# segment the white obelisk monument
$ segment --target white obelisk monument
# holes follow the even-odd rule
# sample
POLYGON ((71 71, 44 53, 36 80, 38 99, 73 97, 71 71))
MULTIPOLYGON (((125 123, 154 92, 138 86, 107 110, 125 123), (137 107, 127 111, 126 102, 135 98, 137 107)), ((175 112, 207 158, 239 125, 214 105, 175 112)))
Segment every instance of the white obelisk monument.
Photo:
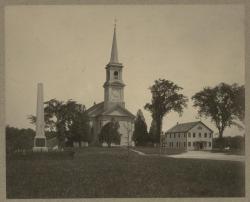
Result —
POLYGON ((36 120, 36 135, 34 139, 34 144, 33 151, 48 151, 45 134, 44 127, 45 127, 44 116, 44 112, 43 95, 43 85, 42 83, 38 83, 37 92, 37 103, 36 120))

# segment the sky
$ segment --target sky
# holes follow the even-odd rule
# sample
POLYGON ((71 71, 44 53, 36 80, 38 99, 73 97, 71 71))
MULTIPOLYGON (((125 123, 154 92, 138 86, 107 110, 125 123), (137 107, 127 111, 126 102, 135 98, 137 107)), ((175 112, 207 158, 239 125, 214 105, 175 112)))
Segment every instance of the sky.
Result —
MULTIPOLYGON (((104 96, 105 67, 110 58, 115 17, 117 21, 117 40, 119 61, 124 64, 123 73, 123 79, 126 85, 124 95, 126 108, 134 114, 140 109, 142 110, 149 129, 151 121, 151 114, 143 109, 144 105, 152 100, 149 88, 156 79, 163 78, 172 81, 183 88, 181 92, 189 98, 188 106, 181 117, 175 112, 171 112, 164 117, 163 124, 163 131, 167 130, 178 122, 180 123, 201 120, 217 133, 216 129, 209 119, 199 118, 191 100, 193 95, 207 86, 213 87, 221 82, 244 84, 245 80, 244 64, 245 59, 244 22, 244 7, 240 5, 80 5, 73 6, 64 5, 60 6, 6 6, 5 11, 5 36, 6 124, 21 128, 34 128, 26 117, 31 114, 35 114, 36 106, 37 83, 41 81, 44 85, 44 101, 54 98, 64 101, 72 99, 84 105, 88 108, 95 103, 103 101, 104 96)), ((238 135, 243 133, 234 126, 225 130, 225 135, 238 135)))

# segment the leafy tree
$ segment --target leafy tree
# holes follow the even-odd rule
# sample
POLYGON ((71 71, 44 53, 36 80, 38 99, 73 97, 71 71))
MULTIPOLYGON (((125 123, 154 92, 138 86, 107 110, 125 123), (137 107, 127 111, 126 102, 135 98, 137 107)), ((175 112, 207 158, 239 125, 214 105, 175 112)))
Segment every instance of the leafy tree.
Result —
POLYGON ((67 120, 69 131, 69 137, 72 138, 73 141, 75 141, 79 142, 80 147, 82 141, 87 142, 91 141, 90 140, 90 128, 88 122, 88 118, 85 107, 84 105, 77 104, 76 102, 69 100, 66 104, 66 109, 67 107, 69 112, 68 115, 67 120))
MULTIPOLYGON (((55 99, 51 99, 45 103, 44 111, 45 121, 45 129, 51 131, 55 131, 59 144, 59 148, 63 148, 65 145, 65 141, 66 137, 72 141, 79 141, 79 142, 87 140, 89 137, 88 118, 86 112, 85 106, 77 103, 72 100, 68 100, 67 102, 59 101, 55 99)), ((30 119, 31 123, 35 124, 36 120, 35 116, 32 115, 28 117, 30 119)))
POLYGON ((132 138, 135 143, 136 147, 138 145, 144 145, 149 139, 147 130, 147 126, 145 120, 145 119, 141 110, 139 109, 136 116, 134 128, 133 136, 132 138))
POLYGON ((234 92, 233 102, 234 104, 234 114, 240 122, 241 121, 244 125, 245 123, 245 86, 243 85, 240 86, 236 84, 234 84, 233 83, 232 88, 234 92))
POLYGON ((147 110, 151 112, 152 117, 155 122, 156 126, 156 142, 159 143, 160 141, 160 136, 162 128, 162 121, 165 115, 171 112, 171 111, 175 111, 181 115, 183 111, 183 108, 187 106, 186 104, 188 100, 187 97, 180 93, 178 92, 183 89, 169 80, 161 79, 157 79, 159 80, 155 80, 154 85, 153 85, 149 88, 151 91, 152 95, 152 99, 151 103, 148 103, 143 107, 147 110))
POLYGON ((152 143, 156 142, 156 136, 157 138, 156 131, 156 123, 153 119, 151 122, 151 123, 148 135, 149 135, 148 138, 149 136, 149 141, 152 143))
POLYGON ((219 132, 219 136, 220 140, 223 136, 223 133, 226 127, 230 127, 237 118, 243 120, 245 108, 244 103, 244 87, 236 84, 230 85, 225 83, 221 83, 213 88, 209 87, 206 87, 202 90, 194 95, 192 99, 194 102, 194 107, 198 108, 198 112, 199 116, 204 117, 210 117, 212 122, 214 123, 217 128, 219 132))
POLYGON ((102 144, 104 142, 108 144, 108 147, 111 147, 111 143, 119 144, 121 139, 121 135, 118 131, 119 127, 119 123, 113 119, 109 122, 103 126, 99 135, 99 140, 102 144))

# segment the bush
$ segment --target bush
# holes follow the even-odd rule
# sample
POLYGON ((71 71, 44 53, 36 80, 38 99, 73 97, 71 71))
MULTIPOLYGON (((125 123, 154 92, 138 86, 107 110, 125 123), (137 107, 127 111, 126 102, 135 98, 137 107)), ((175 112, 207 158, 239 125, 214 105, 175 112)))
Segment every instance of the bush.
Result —
POLYGON ((224 148, 229 147, 231 151, 232 150, 236 150, 245 151, 245 137, 239 136, 235 136, 233 137, 224 137, 220 139, 218 138, 214 138, 213 141, 213 148, 224 148))

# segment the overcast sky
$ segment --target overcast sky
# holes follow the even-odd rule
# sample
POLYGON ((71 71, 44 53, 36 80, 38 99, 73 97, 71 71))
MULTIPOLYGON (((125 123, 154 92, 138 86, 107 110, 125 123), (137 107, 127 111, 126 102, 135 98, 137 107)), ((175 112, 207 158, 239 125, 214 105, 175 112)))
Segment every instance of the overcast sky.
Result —
MULTIPOLYGON (((152 85, 155 79, 164 78, 174 82, 183 88, 183 93, 189 98, 206 86, 214 86, 223 81, 230 84, 235 83, 244 84, 244 53, 244 7, 239 5, 166 5, 134 6, 130 5, 112 6, 81 5, 83 6, 10 6, 5 9, 6 71, 6 124, 17 127, 33 127, 27 119, 27 115, 36 113, 36 90, 38 81, 44 83, 44 100, 55 98, 61 100, 74 99, 88 108, 95 102, 101 102, 104 98, 104 90, 102 86, 105 80, 105 65, 109 62, 113 32, 114 18, 117 18, 117 37, 119 60, 124 65, 123 74, 123 79, 126 85, 125 90, 125 98, 126 108, 135 114, 138 109, 142 109, 149 128, 152 116, 142 108, 152 98, 148 87, 152 85)), ((163 129, 168 129, 178 122, 197 121, 197 111, 193 108, 191 99, 181 118, 173 111, 164 118, 163 129)), ((242 133, 235 128, 225 130, 226 135, 233 135, 242 133)), ((217 133, 217 130, 208 119, 200 119, 217 133)))

